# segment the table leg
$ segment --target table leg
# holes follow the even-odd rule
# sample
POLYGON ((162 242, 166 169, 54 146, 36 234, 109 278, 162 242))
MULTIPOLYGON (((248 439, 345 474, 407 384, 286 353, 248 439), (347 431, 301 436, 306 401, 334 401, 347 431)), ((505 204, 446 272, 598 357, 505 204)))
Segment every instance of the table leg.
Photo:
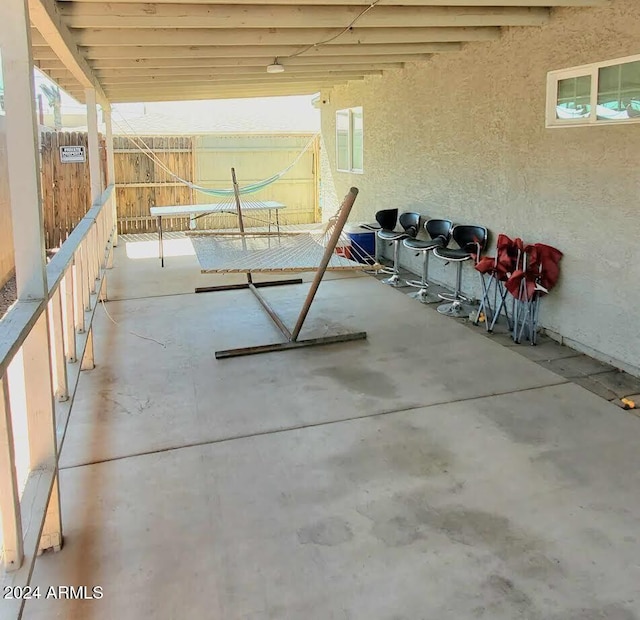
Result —
POLYGON ((162 220, 162 216, 157 216, 157 225, 159 245, 159 257, 161 261, 161 267, 164 267, 163 241, 162 220))
POLYGON ((276 227, 278 235, 279 236, 280 236, 280 232, 279 215, 279 210, 277 209, 275 210, 276 216, 276 227))

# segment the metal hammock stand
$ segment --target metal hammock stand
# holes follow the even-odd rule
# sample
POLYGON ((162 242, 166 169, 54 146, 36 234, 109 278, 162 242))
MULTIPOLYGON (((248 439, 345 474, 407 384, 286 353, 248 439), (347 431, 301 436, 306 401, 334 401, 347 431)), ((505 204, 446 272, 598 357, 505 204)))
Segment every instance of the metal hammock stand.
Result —
POLYGON ((277 248, 264 247, 264 243, 272 235, 245 232, 239 191, 234 168, 231 171, 235 194, 239 228, 235 241, 230 241, 231 234, 216 240, 216 234, 196 233, 190 235, 203 273, 246 273, 247 283, 198 289, 195 292, 227 290, 245 288, 250 290, 286 339, 286 342, 216 351, 215 358, 220 359, 365 339, 367 332, 357 332, 300 340, 299 335, 326 270, 342 269, 359 270, 372 267, 336 255, 335 250, 359 190, 353 186, 344 199, 336 214, 325 229, 326 244, 324 248, 310 235, 284 236, 277 248), (289 330, 282 320, 259 291, 259 287, 302 283, 301 279, 260 282, 253 282, 252 272, 275 272, 310 271, 316 272, 293 330, 289 330), (306 259, 300 263, 300 255, 306 259))

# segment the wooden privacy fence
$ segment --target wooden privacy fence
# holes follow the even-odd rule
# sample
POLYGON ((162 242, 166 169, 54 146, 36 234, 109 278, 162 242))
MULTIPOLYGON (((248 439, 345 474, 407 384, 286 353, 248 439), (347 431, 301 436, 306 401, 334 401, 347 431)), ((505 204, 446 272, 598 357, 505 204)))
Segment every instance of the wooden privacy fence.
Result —
MULTIPOLYGON (((88 152, 87 145, 88 137, 86 133, 76 132, 41 132, 41 179, 45 244, 48 249, 60 247, 87 212, 91 205, 91 195, 88 154, 84 163, 65 163, 61 161, 60 146, 82 146, 88 152)), ((106 187, 106 152, 104 139, 100 138, 100 158, 102 189, 106 187)))
MULTIPOLYGON (((179 137, 161 136, 131 139, 117 135, 114 139, 114 157, 119 234, 138 233, 156 230, 155 218, 150 217, 149 207, 188 204, 194 203, 194 191, 172 176, 167 170, 184 179, 191 180, 194 176, 193 138, 184 136, 179 137), (142 151, 148 147, 153 153, 153 157, 142 151)), ((170 226, 168 221, 167 230, 181 230, 182 228, 170 226)))
MULTIPOLYGON (((275 200, 287 206, 282 215, 284 223, 308 223, 320 221, 318 202, 319 139, 312 134, 213 134, 199 136, 164 136, 129 138, 124 136, 114 137, 115 172, 118 212, 118 226, 120 234, 155 232, 157 223, 148 210, 153 206, 162 206, 224 202, 228 200, 195 191, 177 179, 172 174, 201 186, 219 189, 231 187, 230 168, 236 167, 241 187, 268 178, 284 169, 294 161, 309 142, 314 142, 292 169, 281 179, 247 198, 258 200, 275 200), (153 157, 143 152, 147 148, 153 152, 153 157)), ((196 227, 200 229, 238 226, 235 217, 216 215, 199 218, 196 227)), ((163 226, 170 232, 189 229, 189 219, 185 218, 163 218, 163 226)))

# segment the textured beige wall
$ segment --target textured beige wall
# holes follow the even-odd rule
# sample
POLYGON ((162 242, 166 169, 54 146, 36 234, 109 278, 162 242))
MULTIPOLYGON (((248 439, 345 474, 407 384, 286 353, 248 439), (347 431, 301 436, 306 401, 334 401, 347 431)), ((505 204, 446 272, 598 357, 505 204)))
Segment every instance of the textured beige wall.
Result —
POLYGON ((6 116, 0 116, 0 287, 4 285, 14 271, 14 261, 13 242, 9 196, 6 143, 5 136, 5 128, 6 116))
MULTIPOLYGON (((547 71, 640 53, 640 11, 636 0, 613 0, 611 7, 584 9, 554 9, 551 23, 543 28, 508 28, 500 41, 467 45, 461 53, 439 55, 428 62, 323 92, 322 121, 325 159, 322 202, 325 215, 352 184, 361 188, 353 220, 371 221, 376 210, 388 207, 418 211, 429 217, 448 217, 459 223, 485 224, 496 236, 498 232, 556 246, 565 253, 560 284, 542 304, 541 323, 571 344, 640 375, 640 329, 638 325, 640 302, 640 175, 637 168, 640 124, 600 127, 545 129, 545 92, 547 71), (364 174, 348 174, 335 171, 335 109, 363 105, 364 109, 364 174)), ((444 269, 433 259, 435 280, 453 282, 453 266, 444 269)), ((465 290, 478 293, 477 275, 466 269, 465 290)), ((405 253, 400 261, 415 269, 414 259, 405 253)))

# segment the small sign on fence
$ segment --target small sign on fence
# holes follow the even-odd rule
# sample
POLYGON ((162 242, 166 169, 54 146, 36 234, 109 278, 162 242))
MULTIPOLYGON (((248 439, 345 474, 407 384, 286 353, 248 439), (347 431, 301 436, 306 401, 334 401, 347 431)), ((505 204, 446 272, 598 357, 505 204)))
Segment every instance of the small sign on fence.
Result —
POLYGON ((60 159, 62 163, 84 163, 86 160, 86 154, 84 146, 60 146, 60 159))

